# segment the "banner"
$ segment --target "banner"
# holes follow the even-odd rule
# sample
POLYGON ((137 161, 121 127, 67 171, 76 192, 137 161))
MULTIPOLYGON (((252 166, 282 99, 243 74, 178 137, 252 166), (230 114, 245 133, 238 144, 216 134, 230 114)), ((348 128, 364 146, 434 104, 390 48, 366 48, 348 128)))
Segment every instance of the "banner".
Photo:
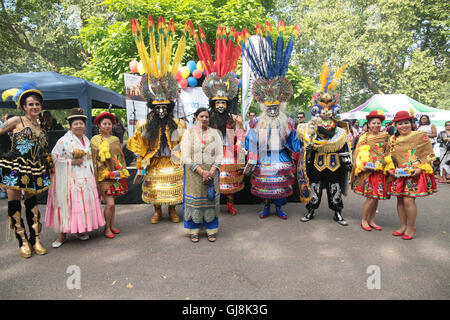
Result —
POLYGON ((141 76, 137 75, 128 74, 124 74, 125 90, 125 94, 127 114, 127 126, 128 136, 131 137, 136 129, 137 124, 139 120, 147 119, 148 110, 146 101, 144 97, 142 96, 140 88, 141 76))
POLYGON ((192 127, 193 123, 193 116, 196 110, 201 107, 209 108, 209 101, 208 97, 204 93, 202 87, 188 87, 181 90, 180 98, 184 105, 184 110, 186 117, 187 126, 188 128, 192 127))

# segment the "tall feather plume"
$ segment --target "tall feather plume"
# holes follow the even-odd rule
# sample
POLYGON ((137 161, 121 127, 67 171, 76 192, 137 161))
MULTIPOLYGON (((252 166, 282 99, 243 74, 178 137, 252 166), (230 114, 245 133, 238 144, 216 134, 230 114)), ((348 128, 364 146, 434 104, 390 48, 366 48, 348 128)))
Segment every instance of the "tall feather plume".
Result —
POLYGON ((328 90, 334 90, 336 86, 344 71, 348 64, 345 64, 338 69, 334 75, 330 84, 328 87, 328 90))
POLYGON ((16 88, 12 88, 12 89, 5 90, 2 94, 2 100, 5 101, 10 97, 14 99, 17 93, 20 89, 16 88))
POLYGON ((323 66, 322 71, 320 75, 320 82, 322 87, 322 91, 325 92, 326 92, 327 80, 329 77, 330 73, 330 69, 328 66, 328 65, 326 61, 323 66))

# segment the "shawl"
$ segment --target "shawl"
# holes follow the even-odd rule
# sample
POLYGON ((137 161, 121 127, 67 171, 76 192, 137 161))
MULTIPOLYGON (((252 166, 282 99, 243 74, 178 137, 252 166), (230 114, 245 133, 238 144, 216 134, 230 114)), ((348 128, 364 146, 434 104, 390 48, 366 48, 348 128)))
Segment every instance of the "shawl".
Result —
POLYGON ((74 179, 82 178, 92 176, 94 172, 90 144, 89 139, 83 135, 84 146, 80 141, 70 130, 66 134, 57 141, 52 151, 52 155, 55 171, 52 182, 52 189, 48 192, 52 192, 53 205, 55 209, 60 211, 62 220, 62 224, 64 228, 69 229, 69 223, 71 210, 70 205, 70 201, 72 189, 75 188, 74 179), (84 159, 82 166, 71 166, 72 159, 80 157, 84 159))
POLYGON ((359 183, 362 184, 373 171, 379 171, 384 169, 385 162, 385 158, 388 154, 388 148, 390 135, 386 132, 380 132, 379 134, 375 135, 364 133, 360 138, 354 152, 353 159, 354 164, 351 175, 351 186, 358 175, 359 178, 359 183), (363 168, 368 168, 372 170, 362 172, 363 168))
POLYGON ((427 134, 419 131, 413 131, 406 136, 391 136, 389 143, 389 154, 385 159, 386 164, 384 171, 399 169, 403 169, 404 173, 412 173, 415 169, 420 168, 428 174, 432 174, 433 170, 431 165, 435 158, 432 144, 427 134))

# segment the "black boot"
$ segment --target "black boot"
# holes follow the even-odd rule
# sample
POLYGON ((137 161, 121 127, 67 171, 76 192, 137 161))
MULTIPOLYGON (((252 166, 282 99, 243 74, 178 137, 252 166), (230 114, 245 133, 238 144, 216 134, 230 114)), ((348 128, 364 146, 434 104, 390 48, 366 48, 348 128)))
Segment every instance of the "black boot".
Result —
POLYGON ((42 255, 46 254, 46 249, 42 245, 40 241, 39 234, 41 232, 42 226, 40 222, 40 212, 39 214, 36 198, 36 196, 33 196, 25 200, 25 206, 27 223, 29 228, 30 238, 29 236, 29 241, 33 248, 36 254, 42 255))
POLYGON ((334 217, 333 219, 339 223, 339 224, 343 226, 347 226, 348 224, 344 219, 342 216, 340 211, 335 211, 334 217))
POLYGON ((305 222, 306 222, 314 218, 314 212, 315 214, 314 210, 310 209, 312 210, 308 210, 308 212, 305 216, 300 219, 300 221, 305 222))
POLYGON ((10 227, 14 227, 15 234, 19 244, 20 250, 20 255, 25 258, 31 257, 31 246, 28 241, 23 220, 21 217, 21 205, 20 200, 14 200, 12 201, 8 201, 8 215, 11 219, 11 223, 10 227))

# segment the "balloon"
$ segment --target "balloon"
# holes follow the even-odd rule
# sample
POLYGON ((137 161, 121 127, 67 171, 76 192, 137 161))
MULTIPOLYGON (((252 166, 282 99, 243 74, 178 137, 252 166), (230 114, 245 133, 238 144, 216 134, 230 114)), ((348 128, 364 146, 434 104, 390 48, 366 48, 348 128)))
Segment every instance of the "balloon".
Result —
POLYGON ((239 81, 238 88, 241 88, 241 85, 242 81, 240 79, 239 81))
POLYGON ((188 83, 190 87, 196 87, 196 86, 198 83, 197 79, 191 76, 192 77, 187 78, 188 83))
POLYGON ((196 69, 202 72, 204 71, 204 66, 202 61, 198 61, 196 65, 196 69))
POLYGON ((235 78, 237 86, 238 84, 239 86, 239 81, 240 83, 239 79, 235 78))
POLYGON ((138 61, 134 60, 133 60, 129 63, 129 67, 131 71, 133 74, 137 72, 138 70, 138 61))
POLYGON ((200 70, 196 69, 197 70, 194 70, 192 74, 195 79, 197 79, 201 78, 202 74, 203 74, 200 70))
POLYGON ((140 75, 143 75, 145 72, 142 61, 141 60, 138 64, 138 71, 140 75))
POLYGON ((184 78, 188 78, 191 72, 189 68, 187 66, 183 66, 182 68, 181 66, 180 73, 181 71, 181 76, 184 78))
POLYGON ((175 76, 177 81, 181 79, 179 78, 183 77, 181 76, 181 72, 182 71, 178 70, 175 76))
POLYGON ((184 78, 181 78, 178 83, 179 83, 179 84, 181 88, 186 88, 188 85, 188 80, 184 78))
POLYGON ((190 60, 191 61, 188 61, 186 65, 189 69, 191 73, 196 69, 196 63, 194 61, 190 60))

